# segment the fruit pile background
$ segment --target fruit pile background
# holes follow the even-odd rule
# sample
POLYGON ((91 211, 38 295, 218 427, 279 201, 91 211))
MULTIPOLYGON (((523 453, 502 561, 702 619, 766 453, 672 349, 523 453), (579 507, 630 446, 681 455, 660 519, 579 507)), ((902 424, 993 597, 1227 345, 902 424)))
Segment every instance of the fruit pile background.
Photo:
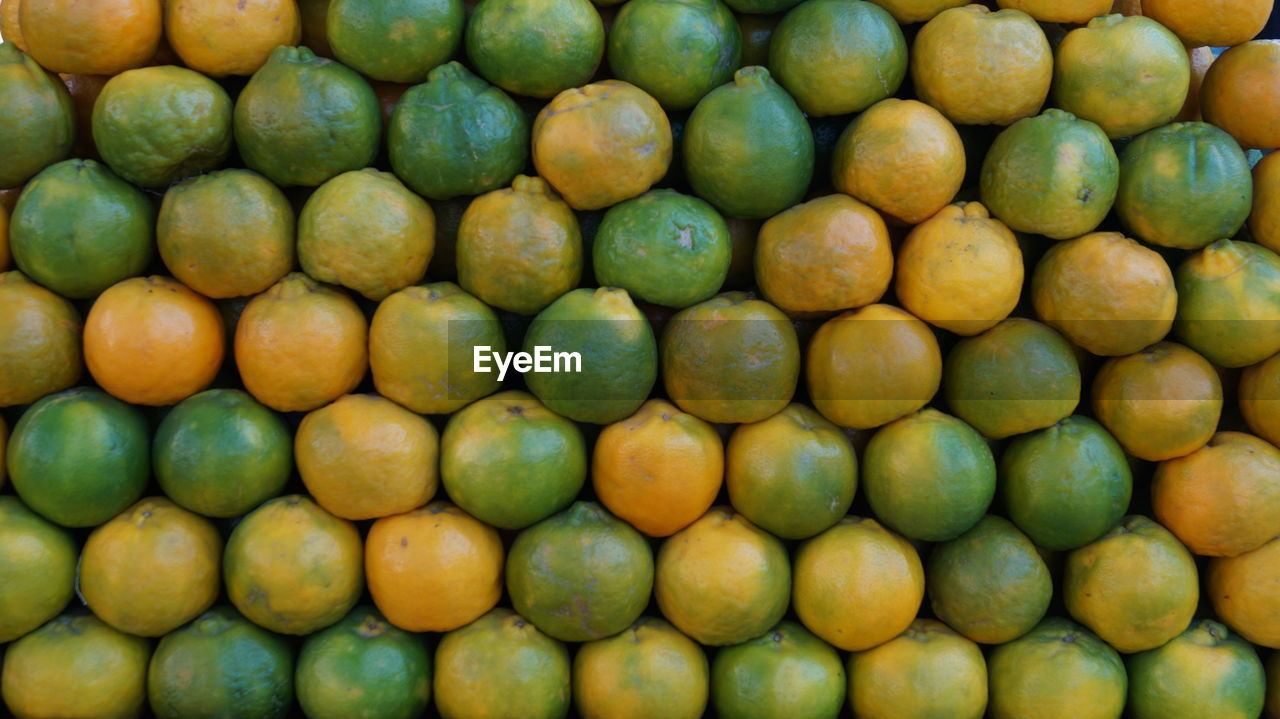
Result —
POLYGON ((0 0, 0 690, 5 714, 23 717, 738 717, 1280 719, 1280 263, 1280 143, 1280 42, 1261 40, 1270 0, 1010 0, 966 6, 963 0, 479 0, 0 0), (578 352, 582 371, 496 375, 472 370, 475 349, 578 352))

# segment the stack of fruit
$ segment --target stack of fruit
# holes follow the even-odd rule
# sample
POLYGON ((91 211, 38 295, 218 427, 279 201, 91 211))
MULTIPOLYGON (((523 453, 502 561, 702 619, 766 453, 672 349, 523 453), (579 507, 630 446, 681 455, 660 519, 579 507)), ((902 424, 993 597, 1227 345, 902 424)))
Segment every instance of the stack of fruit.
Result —
POLYGON ((1280 83, 1280 42, 1259 40, 1271 0, 802 0, 112 0, 0 0, 0 436, 0 712, 20 717, 558 717, 965 719, 1280 719, 1280 561, 1280 152, 1280 83))

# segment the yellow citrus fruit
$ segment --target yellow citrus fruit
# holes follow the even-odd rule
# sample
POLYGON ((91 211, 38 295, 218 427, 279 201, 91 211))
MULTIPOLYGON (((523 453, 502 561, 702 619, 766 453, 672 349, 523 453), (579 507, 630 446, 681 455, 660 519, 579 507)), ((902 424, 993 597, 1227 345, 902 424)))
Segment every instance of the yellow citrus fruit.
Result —
MULTIPOLYGON (((927 22, 944 10, 968 4, 968 0, 871 0, 876 4, 888 11, 899 23, 904 25, 912 23, 927 22)), ((742 15, 743 21, 756 16, 742 15)), ((744 28, 744 37, 746 32, 744 28)))
POLYGON ((1127 687, 1125 665, 1117 652, 1088 630, 1068 620, 1054 617, 1045 619, 1033 630, 1019 639, 999 646, 988 657, 990 718, 997 719, 1119 719, 1125 707, 1127 687))
POLYGON ((0 36, 4 37, 6 42, 12 43, 25 53, 29 53, 20 27, 20 0, 0 0, 0 36))
POLYGON ((1252 209, 1248 223, 1254 241, 1280 254, 1280 153, 1270 153, 1255 165, 1253 172, 1254 191, 1252 209))
POLYGON ((69 532, 38 515, 14 495, 0 495, 0 642, 11 642, 36 629, 62 611, 74 594, 78 549, 69 532))
POLYGON ((928 619, 916 619, 901 635, 877 647, 852 654, 848 661, 848 694, 855 716, 861 719, 934 719, 941 716, 950 719, 982 719, 987 703, 987 671, 981 648, 940 622, 928 619))
POLYGON ((69 301, 31 281, 19 271, 0 272, 0 407, 29 404, 48 394, 70 388, 82 375, 82 325, 79 313, 69 301))
POLYGON ((23 0, 18 8, 22 39, 30 55, 46 70, 61 73, 100 75, 114 75, 126 70, 143 66, 156 54, 162 35, 162 0, 97 0, 90 2, 75 0, 23 0))
POLYGON ((297 45, 301 37, 301 19, 297 3, 290 0, 168 0, 165 9, 165 28, 168 41, 185 65, 204 74, 215 77, 230 75, 251 75, 264 64, 272 50, 281 45, 297 45))
POLYGON ((1175 121, 1180 122, 1200 121, 1202 117, 1201 104, 1201 92, 1205 76, 1217 57, 1208 46, 1187 49, 1191 70, 1191 78, 1188 93, 1183 106, 1175 121))
POLYGON ((1274 649, 1280 648, 1280 539, 1273 539, 1257 549, 1234 557, 1213 559, 1209 565, 1207 587, 1216 615, 1235 631, 1252 643, 1274 649))
POLYGON ((1201 109, 1204 119, 1231 134, 1243 148, 1269 150, 1280 147, 1280 84, 1274 80, 1280 70, 1280 39, 1248 42, 1231 48, 1217 58, 1206 73, 1201 90, 1201 109))
POLYGON ((1276 446, 1280 446, 1280 353, 1259 364, 1246 368, 1242 374, 1239 389, 1240 409, 1250 429, 1256 434, 1276 446))
POLYGON ((1142 0, 1142 13, 1172 30, 1189 47, 1213 46, 1222 47, 1236 46, 1252 39, 1263 29, 1272 10, 1272 0, 1142 0))
POLYGON ((1050 23, 1081 24, 1086 23, 1092 18, 1107 14, 1112 6, 1112 0, 1070 0, 1065 2, 1061 0, 998 0, 999 7, 1017 9, 1029 14, 1039 22, 1050 23))
POLYGON ((614 636, 582 644, 574 657, 572 695, 579 713, 585 719, 646 719, 660 716, 666 719, 697 719, 703 716, 708 699, 709 670, 706 656, 698 645, 662 619, 642 617, 628 629, 614 636))
POLYGON ((345 519, 358 520, 377 518, 410 511, 426 504, 438 488, 437 460, 439 440, 437 430, 425 419, 378 395, 353 394, 341 397, 332 403, 307 414, 298 427, 294 442, 298 472, 309 493, 330 513, 345 519))

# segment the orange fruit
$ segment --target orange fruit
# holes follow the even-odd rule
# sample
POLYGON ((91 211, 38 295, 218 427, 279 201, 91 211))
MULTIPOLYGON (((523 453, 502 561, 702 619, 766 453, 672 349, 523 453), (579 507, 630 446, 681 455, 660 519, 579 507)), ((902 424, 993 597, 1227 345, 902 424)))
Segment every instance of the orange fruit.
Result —
POLYGON ((186 66, 204 74, 216 77, 231 75, 251 75, 264 64, 272 50, 281 45, 297 45, 301 38, 301 19, 297 3, 291 0, 168 0, 165 10, 165 28, 168 41, 186 66))
MULTIPOLYGON (((887 10, 900 24, 906 25, 912 23, 927 22, 944 10, 968 4, 968 0, 871 0, 876 4, 887 10)), ((748 35, 745 22, 749 19, 757 16, 742 15, 741 19, 744 24, 744 36, 748 35)))
POLYGON ((86 319, 84 334, 85 361, 92 376, 107 392, 127 403, 158 406, 174 404, 208 387, 221 367, 225 348, 225 331, 220 313, 212 302, 171 278, 153 276, 127 279, 110 287, 97 298, 86 319))
POLYGON ((15 270, 0 274, 0 407, 29 404, 44 396, 74 386, 82 374, 81 344, 82 324, 79 314, 69 301, 30 281, 25 275, 15 270))
POLYGON ((1152 483, 1152 503, 1157 519, 1174 533, 1190 550, 1199 555, 1233 557, 1253 550, 1280 534, 1280 476, 1280 449, 1252 435, 1227 431, 1216 434, 1205 446, 1186 456, 1162 462, 1155 470, 1152 483))
POLYGON ((1230 558, 1214 558, 1209 565, 1207 587, 1216 615, 1236 632, 1252 643, 1274 649, 1280 648, 1280 538, 1271 540, 1255 550, 1230 558))
POLYGON ((1002 8, 1011 8, 1020 10, 1030 15, 1039 22, 1048 23, 1081 24, 1086 23, 1092 18, 1107 14, 1112 6, 1112 0, 1074 0, 1065 2, 1061 0, 998 0, 997 5, 1002 8))
POLYGON ((341 397, 332 403, 309 413, 302 419, 294 439, 297 469, 308 491, 322 507, 337 517, 354 520, 372 519, 410 511, 426 504, 437 490, 438 433, 430 423, 421 417, 378 395, 354 394, 341 397))
POLYGON ((1280 147, 1280 85, 1275 78, 1280 72, 1280 40, 1260 40, 1233 47, 1219 56, 1206 73, 1201 90, 1201 109, 1204 119, 1231 134, 1243 148, 1269 150, 1280 147))
POLYGON ((987 703, 987 670, 981 649, 940 622, 928 619, 917 619, 899 636, 875 648, 850 655, 848 662, 848 697, 858 719, 933 719, 938 716, 953 719, 982 719, 987 703))
POLYGON ((1220 47, 1232 47, 1251 40, 1263 29, 1272 10, 1272 0, 1142 0, 1142 13, 1172 30, 1189 47, 1213 46, 1220 47))
POLYGON ((1280 353, 1258 364, 1245 369, 1242 374, 1239 389, 1240 409, 1250 429, 1256 434, 1276 446, 1280 446, 1280 353))
POLYGON ((724 449, 719 436, 711 425, 661 399, 650 399, 631 417, 607 426, 600 433, 594 446, 591 471, 593 488, 602 503, 613 513, 647 535, 657 537, 669 536, 691 524, 710 508, 720 490, 724 471, 724 449))
POLYGON ((661 619, 642 617, 628 629, 614 636, 582 644, 574 656, 572 696, 582 719, 644 719, 660 716, 666 719, 698 719, 703 716, 708 699, 709 670, 706 656, 697 644, 661 619))
POLYGON ((1186 50, 1190 59, 1191 76, 1188 92, 1182 109, 1174 121, 1183 122, 1198 121, 1202 119, 1201 102, 1201 92, 1206 74, 1216 59, 1211 48, 1204 46, 1186 50))
POLYGON ((4 37, 6 41, 12 43, 25 53, 29 53, 21 30, 19 17, 20 9, 20 0, 0 0, 0 36, 4 37))
POLYGON ((246 389, 264 404, 279 411, 308 411, 321 406, 354 389, 363 377, 367 368, 367 323, 358 306, 341 290, 319 284, 302 273, 295 272, 288 275, 266 292, 254 298, 244 309, 236 326, 235 359, 246 389))
POLYGON ((423 508, 377 520, 370 528, 365 544, 366 578, 375 604, 391 623, 408 631, 450 631, 470 623, 494 607, 502 593, 504 551, 498 532, 446 501, 436 501, 423 508))
POLYGON ((156 54, 162 35, 162 0, 96 0, 92 2, 77 0, 23 0, 18 7, 22 38, 30 55, 45 69, 58 73, 114 75, 126 70, 143 66, 156 54))
POLYGON ((1252 210, 1248 220, 1248 225, 1254 241, 1280 254, 1280 153, 1271 153, 1262 158, 1253 168, 1253 199, 1252 210))

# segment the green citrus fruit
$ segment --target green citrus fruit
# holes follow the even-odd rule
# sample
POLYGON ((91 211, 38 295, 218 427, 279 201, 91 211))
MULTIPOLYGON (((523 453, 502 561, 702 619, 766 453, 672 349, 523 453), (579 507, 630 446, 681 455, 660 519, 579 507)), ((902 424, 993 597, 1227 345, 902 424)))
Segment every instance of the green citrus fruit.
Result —
POLYGON ((1130 685, 1129 711, 1134 719, 1188 719, 1213 716, 1217 719, 1252 719, 1259 717, 1264 705, 1266 684, 1263 666, 1254 648, 1216 621, 1203 619, 1160 647, 1133 655, 1127 661, 1130 685))
POLYGON ((1260 245, 1223 239, 1215 242, 1184 261, 1175 272, 1175 282, 1178 293, 1178 309, 1173 332, 1184 343, 1218 366, 1232 368, 1253 365, 1280 351, 1280 255, 1260 245))
POLYGON ((70 153, 76 139, 74 110, 70 96, 64 84, 46 72, 12 42, 0 43, 0 106, 8 109, 0 119, 0 151, 6 160, 0 172, 0 188, 17 187, 44 168, 67 157, 70 153))
POLYGON ((728 81, 739 66, 742 48, 742 37, 737 21, 727 6, 718 0, 639 0, 624 4, 609 29, 607 51, 610 68, 617 77, 633 84, 650 94, 668 110, 682 110, 691 108, 710 91, 728 81))
POLYGON ((27 405, 48 394, 70 388, 80 379, 83 370, 82 337, 83 323, 79 314, 69 301, 32 282, 18 270, 0 273, 0 406, 27 405))
POLYGON ((70 534, 31 511, 16 496, 0 495, 0 642, 10 642, 34 630, 60 613, 73 595, 78 550, 70 534))
POLYGON ((847 677, 836 650, 794 621, 783 621, 768 632, 749 641, 718 650, 711 668, 712 703, 719 719, 770 719, 774 717, 801 719, 826 719, 837 716, 844 703, 847 677))
POLYGON ((472 13, 466 28, 466 50, 472 65, 489 81, 512 93, 539 98, 549 98, 563 90, 587 83, 595 73, 603 56, 605 32, 600 15, 589 0, 481 0, 472 13))
POLYGON ((389 2, 368 3, 355 0, 331 0, 326 16, 326 36, 336 58, 370 79, 398 83, 416 83, 424 80, 430 70, 451 58, 461 43, 465 14, 462 0, 396 0, 389 2))
POLYGON ((989 716, 993 719, 1024 719, 1033 715, 1039 719, 1119 719, 1125 705, 1127 682, 1124 664, 1117 652, 1085 628, 1062 618, 1049 618, 1018 639, 997 647, 988 658, 989 690, 989 716))

